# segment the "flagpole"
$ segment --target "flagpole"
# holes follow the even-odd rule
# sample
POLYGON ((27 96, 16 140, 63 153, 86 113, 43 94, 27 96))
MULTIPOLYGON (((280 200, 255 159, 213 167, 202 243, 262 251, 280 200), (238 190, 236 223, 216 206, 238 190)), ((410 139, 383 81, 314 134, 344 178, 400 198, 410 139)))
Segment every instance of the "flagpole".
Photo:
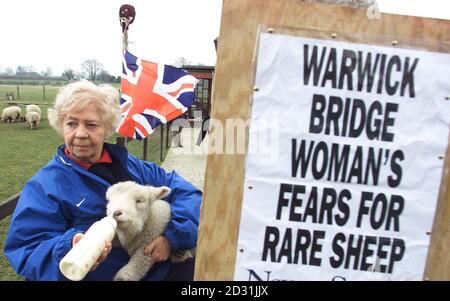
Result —
MULTIPOLYGON (((131 5, 125 4, 120 7, 119 13, 120 23, 120 24, 122 28, 122 39, 123 53, 128 50, 128 29, 130 24, 134 22, 135 16, 135 8, 131 5)), ((128 139, 125 137, 121 137, 122 143, 122 145, 126 147, 127 145, 128 139)))
MULTIPOLYGON (((134 22, 135 16, 135 8, 130 5, 126 4, 121 6, 119 13, 120 18, 120 22, 122 27, 123 38, 122 36, 123 50, 124 52, 128 50, 128 29, 130 24, 134 22)), ((146 161, 147 159, 148 140, 146 136, 143 142, 144 142, 143 149, 143 160, 146 161)), ((125 139, 125 145, 124 143, 125 147, 127 143, 127 139, 125 139)))
POLYGON ((123 34, 122 41, 123 45, 123 49, 124 51, 128 50, 128 29, 124 31, 123 34))
MULTIPOLYGON (((123 53, 128 50, 128 28, 129 24, 127 24, 125 31, 123 31, 122 39, 123 49, 123 53)), ((127 146, 128 138, 126 137, 123 138, 124 145, 125 147, 127 146)))

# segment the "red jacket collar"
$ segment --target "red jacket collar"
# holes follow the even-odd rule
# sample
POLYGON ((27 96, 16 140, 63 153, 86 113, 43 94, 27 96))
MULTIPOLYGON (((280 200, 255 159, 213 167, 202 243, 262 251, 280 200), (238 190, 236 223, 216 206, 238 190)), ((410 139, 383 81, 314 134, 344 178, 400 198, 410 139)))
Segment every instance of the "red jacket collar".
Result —
POLYGON ((79 161, 71 155, 67 147, 64 148, 64 153, 71 159, 74 161, 83 168, 87 170, 88 169, 94 164, 97 163, 112 163, 112 160, 110 155, 106 148, 103 148, 102 154, 98 161, 94 163, 87 163, 79 161))

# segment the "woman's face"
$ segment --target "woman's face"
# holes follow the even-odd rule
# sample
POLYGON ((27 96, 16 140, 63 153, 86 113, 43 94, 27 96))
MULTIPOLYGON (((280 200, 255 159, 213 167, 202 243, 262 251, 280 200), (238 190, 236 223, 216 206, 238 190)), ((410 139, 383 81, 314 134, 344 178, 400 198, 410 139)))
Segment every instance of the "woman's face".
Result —
POLYGON ((99 160, 102 153, 104 141, 106 137, 106 128, 99 113, 94 106, 89 105, 82 110, 69 112, 66 116, 63 122, 63 133, 66 146, 73 157, 78 160, 85 163, 94 163, 99 160))

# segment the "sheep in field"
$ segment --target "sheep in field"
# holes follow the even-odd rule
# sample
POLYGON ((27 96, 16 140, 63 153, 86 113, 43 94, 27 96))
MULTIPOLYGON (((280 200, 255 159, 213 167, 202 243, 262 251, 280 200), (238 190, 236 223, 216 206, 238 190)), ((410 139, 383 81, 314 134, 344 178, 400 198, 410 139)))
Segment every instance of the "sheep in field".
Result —
MULTIPOLYGON (((160 187, 144 186, 131 181, 117 183, 111 186, 106 192, 107 206, 107 215, 113 217, 117 222, 116 237, 119 241, 122 247, 126 250, 130 257, 129 262, 123 267, 119 271, 114 278, 115 281, 136 281, 141 279, 148 271, 152 267, 154 263, 150 256, 144 255, 144 249, 146 245, 163 233, 171 217, 170 204, 160 199, 170 194, 170 188, 164 186, 160 187)), ((172 254, 171 259, 174 262, 178 262, 183 261, 193 256, 193 250, 183 251, 172 254)))
POLYGON ((41 115, 41 111, 40 107, 34 104, 31 104, 26 106, 26 110, 27 114, 29 112, 35 111, 34 112, 40 113, 38 114, 41 115))
POLYGON ((14 106, 10 106, 12 107, 8 107, 3 110, 1 118, 3 122, 11 122, 20 121, 20 117, 21 111, 20 107, 14 106))
POLYGON ((40 123, 40 115, 39 113, 34 111, 31 111, 26 113, 26 120, 28 125, 30 129, 37 129, 40 123))

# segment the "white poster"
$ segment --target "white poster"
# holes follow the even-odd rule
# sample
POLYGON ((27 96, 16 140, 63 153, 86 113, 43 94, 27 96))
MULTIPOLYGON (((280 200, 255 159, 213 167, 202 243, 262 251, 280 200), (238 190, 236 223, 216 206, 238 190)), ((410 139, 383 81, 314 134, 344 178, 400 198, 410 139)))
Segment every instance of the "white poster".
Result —
POLYGON ((368 45, 263 33, 260 37, 251 117, 249 151, 246 160, 244 195, 236 258, 235 280, 422 280, 428 251, 449 134, 450 100, 445 99, 450 95, 450 55, 416 50, 368 45), (267 128, 271 128, 272 133, 266 134, 267 128))

